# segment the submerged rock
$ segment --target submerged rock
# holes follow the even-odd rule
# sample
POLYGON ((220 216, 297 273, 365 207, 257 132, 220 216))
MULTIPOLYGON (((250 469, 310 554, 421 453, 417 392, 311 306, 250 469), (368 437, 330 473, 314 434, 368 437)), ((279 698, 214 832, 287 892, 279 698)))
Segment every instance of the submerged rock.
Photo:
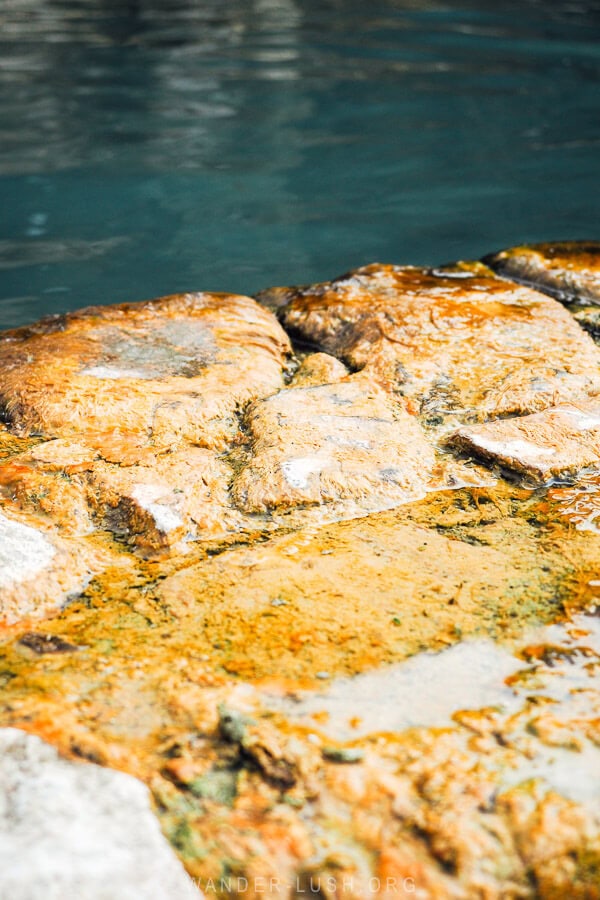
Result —
POLYGON ((600 242, 565 241, 518 246, 487 257, 485 261, 494 269, 504 276, 532 286, 548 293, 567 303, 600 304, 600 242))
POLYGON ((0 776, 4 798, 0 806, 0 894, 11 900, 40 900, 45 897, 66 900, 140 900, 145 897, 160 900, 201 900, 202 895, 194 886, 161 833, 151 808, 147 789, 132 777, 94 765, 70 762, 60 758, 55 749, 35 736, 12 728, 0 729, 0 776))
POLYGON ((318 348, 338 357, 354 370, 362 370, 410 400, 426 424, 436 425, 535 412, 559 401, 583 399, 600 391, 599 351, 559 303, 539 293, 503 280, 478 263, 438 271, 387 265, 369 265, 329 282, 308 287, 281 289, 269 296, 284 327, 318 348))

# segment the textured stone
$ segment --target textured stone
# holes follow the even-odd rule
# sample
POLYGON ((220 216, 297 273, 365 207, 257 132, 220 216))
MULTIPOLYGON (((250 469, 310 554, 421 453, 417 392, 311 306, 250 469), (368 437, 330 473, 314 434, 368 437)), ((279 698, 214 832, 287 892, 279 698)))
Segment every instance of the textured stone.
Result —
POLYGON ((565 302, 575 302, 600 305, 600 242, 554 242, 531 245, 524 245, 505 250, 486 258, 486 262, 494 269, 504 276, 545 291, 565 302))
POLYGON ((600 390, 599 351, 558 302, 527 288, 508 283, 480 264, 461 265, 453 269, 431 270, 385 265, 367 265, 331 282, 299 288, 279 289, 269 294, 285 329, 342 360, 354 370, 364 370, 411 401, 426 423, 435 425, 534 412, 560 401, 582 399, 600 390))
POLYGON ((0 622, 11 623, 30 615, 39 616, 59 608, 82 591, 93 575, 105 568, 106 560, 91 547, 60 536, 48 528, 46 523, 4 506, 0 510, 0 622))
POLYGON ((89 474, 89 495, 97 518, 118 535, 123 536, 139 549, 151 552, 177 547, 183 549, 182 540, 187 539, 215 540, 240 527, 239 518, 231 507, 228 490, 231 472, 227 464, 212 451, 196 447, 188 447, 171 453, 162 454, 146 464, 124 466, 103 462, 96 463, 89 474))
POLYGON ((328 384, 338 382, 348 375, 348 369, 336 358, 326 353, 313 353, 304 358, 294 376, 293 387, 305 387, 328 384))
POLYGON ((417 420, 406 412, 402 404, 392 400, 374 381, 354 376, 338 383, 289 389, 254 404, 248 412, 248 427, 252 441, 251 458, 234 482, 233 497, 248 512, 352 500, 361 511, 386 508, 424 495, 435 460, 432 447, 426 442, 417 420))
POLYGON ((203 896, 194 886, 164 838, 151 809, 147 789, 132 777, 90 764, 76 763, 61 759, 55 750, 37 737, 15 729, 0 729, 0 780, 3 788, 0 803, 0 895, 8 900, 165 900, 198 900, 203 896))
POLYGON ((546 480, 558 475, 575 472, 589 466, 600 466, 600 402, 591 404, 565 405, 550 408, 536 414, 459 429, 451 438, 452 444, 461 449, 506 467, 542 480, 546 480))
POLYGON ((156 447, 186 439, 204 446, 222 449, 237 431, 236 411, 240 404, 276 391, 282 384, 282 370, 290 348, 287 338, 272 315, 246 297, 212 294, 183 294, 144 303, 92 308, 3 334, 0 344, 0 404, 12 428, 22 434, 39 432, 50 438, 116 431, 127 435, 130 440, 151 438, 156 447))
POLYGON ((600 306, 590 307, 586 306, 584 307, 572 307, 573 316, 580 326, 592 336, 597 344, 600 339, 600 306))
POLYGON ((497 617, 506 623, 511 612, 526 603, 531 591, 542 606, 557 592, 552 582, 564 569, 565 561, 542 546, 534 528, 523 521, 505 519, 494 506, 495 492, 479 494, 481 508, 451 492, 411 506, 277 536, 263 543, 235 548, 189 566, 163 579, 154 594, 161 609, 174 616, 184 633, 201 635, 200 652, 209 653, 215 667, 241 677, 255 679, 285 677, 293 683, 318 680, 318 673, 353 673, 412 654, 425 645, 438 649, 463 637, 494 627, 497 617))
MULTIPOLYGON (((84 758, 138 778, 150 787, 164 832, 189 871, 210 897, 313 894, 336 897, 403 897, 546 900, 595 897, 600 860, 600 720, 599 665, 599 472, 583 472, 559 486, 532 485, 466 458, 445 440, 444 430, 498 417, 481 428, 527 428, 538 457, 518 460, 532 472, 547 449, 560 466, 596 455, 597 350, 566 309, 552 299, 494 276, 481 264, 463 263, 433 271, 374 265, 328 285, 269 291, 269 305, 305 340, 289 358, 289 342, 273 316, 246 298, 194 294, 108 310, 88 310, 0 336, 5 424, 0 427, 0 596, 12 624, 0 627, 0 722, 45 738, 60 752, 57 801, 45 780, 48 767, 38 754, 21 779, 40 807, 27 814, 32 853, 17 844, 25 832, 11 822, 5 870, 10 900, 36 900, 39 870, 44 900, 187 896, 156 872, 161 850, 130 818, 141 809, 108 770, 95 775, 91 806, 80 774, 100 769, 73 763, 84 758), (143 879, 120 895, 121 874, 131 873, 128 841, 140 834, 143 879), (85 839, 98 853, 63 862, 64 835, 72 855, 85 839), (58 859, 60 881, 53 895, 46 865, 58 859), (70 593, 94 576, 77 599, 70 593), (53 613, 41 624, 28 616, 53 613)), ((16 768, 0 758, 0 780, 16 768)))

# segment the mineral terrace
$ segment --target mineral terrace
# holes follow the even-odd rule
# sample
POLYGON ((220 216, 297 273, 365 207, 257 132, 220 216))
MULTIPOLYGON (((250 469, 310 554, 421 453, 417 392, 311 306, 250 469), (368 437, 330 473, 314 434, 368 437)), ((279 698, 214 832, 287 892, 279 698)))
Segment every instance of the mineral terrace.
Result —
POLYGON ((319 285, 271 289, 254 298, 195 292, 142 303, 84 309, 0 335, 0 651, 2 778, 10 787, 0 815, 0 895, 15 900, 52 896, 73 900, 201 897, 364 899, 600 898, 600 348, 600 244, 572 242, 513 248, 486 258, 433 269, 373 264, 319 285))

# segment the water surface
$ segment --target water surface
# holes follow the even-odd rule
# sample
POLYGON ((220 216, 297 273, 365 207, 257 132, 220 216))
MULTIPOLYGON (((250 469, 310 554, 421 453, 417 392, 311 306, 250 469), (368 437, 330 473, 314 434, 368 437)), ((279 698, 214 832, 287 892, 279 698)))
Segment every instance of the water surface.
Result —
POLYGON ((471 257, 523 240, 597 237, 600 140, 600 3, 595 0, 548 3, 532 0, 494 2, 409 0, 202 0, 6 0, 0 11, 0 328, 87 304, 135 300, 191 288, 253 292, 272 284, 324 279, 369 261, 436 263, 461 256, 471 257))

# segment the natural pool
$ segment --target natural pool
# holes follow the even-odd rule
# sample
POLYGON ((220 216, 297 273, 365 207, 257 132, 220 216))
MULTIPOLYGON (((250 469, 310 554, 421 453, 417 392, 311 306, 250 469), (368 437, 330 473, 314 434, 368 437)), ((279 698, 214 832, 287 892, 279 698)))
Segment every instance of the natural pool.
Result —
POLYGON ((270 284, 316 281, 372 260, 434 264, 450 257, 475 257, 501 246, 550 238, 584 238, 596 235, 600 119, 597 106, 600 63, 600 2, 543 3, 538 0, 383 2, 292 0, 137 2, 69 0, 11 0, 0 10, 0 194, 0 328, 31 321, 42 315, 90 304, 134 300, 191 288, 253 292, 270 284))

